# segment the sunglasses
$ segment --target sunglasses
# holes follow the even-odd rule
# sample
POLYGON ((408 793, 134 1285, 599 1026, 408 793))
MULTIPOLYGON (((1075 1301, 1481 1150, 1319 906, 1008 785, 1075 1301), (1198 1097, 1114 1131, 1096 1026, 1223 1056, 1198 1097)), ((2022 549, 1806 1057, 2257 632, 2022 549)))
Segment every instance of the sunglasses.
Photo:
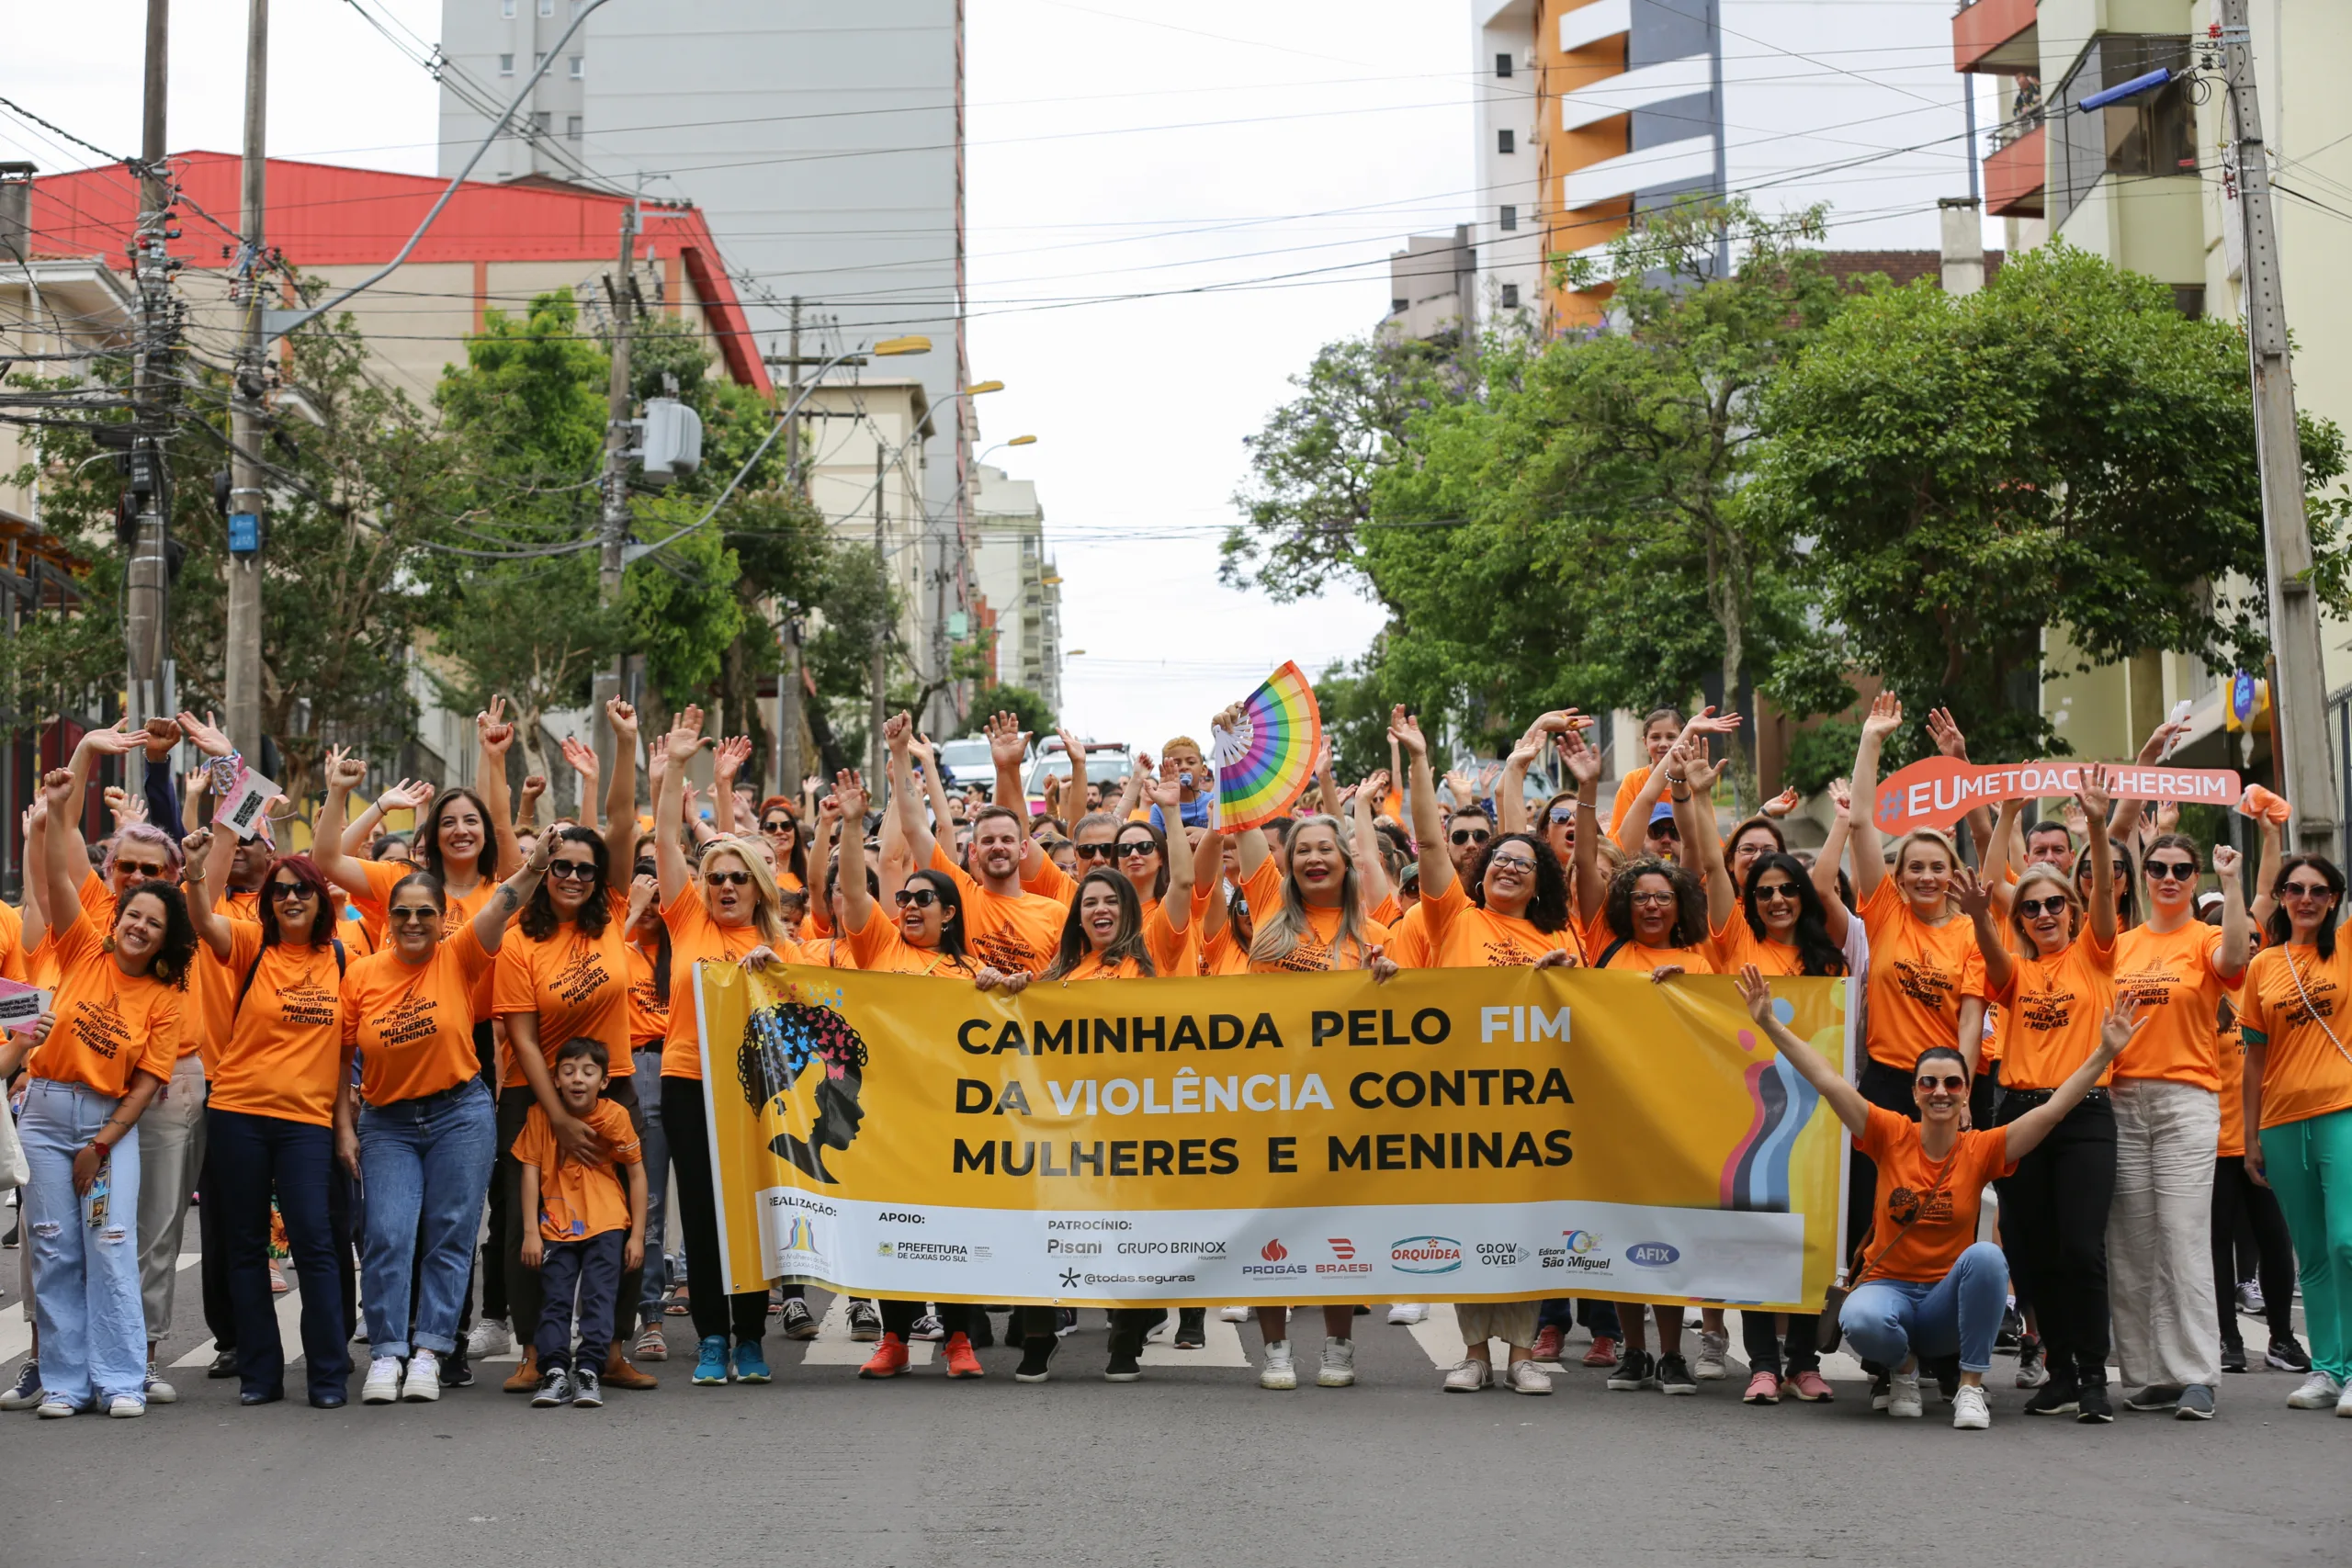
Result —
POLYGON ((1487 842, 1492 837, 1491 832, 1475 829, 1461 829, 1451 832, 1450 840, 1454 846, 1461 846, 1487 842))
POLYGON ((2026 899, 2018 901, 2018 908, 2019 913, 2030 919, 2038 917, 2045 912, 2054 914, 2064 911, 2068 906, 2069 901, 2061 896, 2044 899, 2026 899))
POLYGON ((2150 861, 2144 865, 2144 874, 2151 880, 2166 880, 2193 881, 2199 874, 2194 863, 2172 863, 2150 861))
POLYGON ((1795 885, 1788 882, 1770 884, 1758 884, 1754 890, 1758 901, 1798 901, 1799 895, 1795 885))
POLYGON ((707 872, 704 877, 706 883, 715 886, 741 886, 750 883, 752 877, 746 870, 707 872))
POLYGON ((118 873, 142 879, 164 879, 168 875, 169 868, 167 864, 128 862, 117 860, 116 868, 118 873))
POLYGON ((1555 824, 1566 824, 1574 821, 1574 808, 1566 807, 1554 807, 1548 814, 1548 820, 1555 824))
POLYGON ((1948 1091, 1960 1093, 1967 1089, 1966 1077, 1957 1075, 1948 1075, 1939 1078, 1933 1075, 1921 1075, 1915 1079, 1916 1089, 1925 1091, 1931 1091, 1939 1087, 1948 1091))
POLYGON ((1073 852, 1076 859, 1082 861, 1102 860, 1107 861, 1114 859, 1119 852, 1119 847, 1110 843, 1091 843, 1073 846, 1073 852))
POLYGON ((1157 852, 1158 847, 1152 840, 1125 840, 1114 847, 1118 857, 1137 857, 1149 855, 1157 852))
POLYGON ((314 891, 309 886, 299 883, 272 883, 268 890, 269 897, 278 901, 299 901, 314 897, 314 891))
POLYGON ((2319 898, 2332 897, 2332 889, 2324 884, 2307 884, 2289 883, 2282 888, 2282 896, 2289 897, 2319 898))
POLYGON ((595 868, 593 862, 554 861, 548 865, 547 874, 551 878, 593 882, 595 878, 595 868))
POLYGON ((910 906, 919 908, 928 908, 940 900, 936 890, 929 888, 903 889, 895 892, 894 898, 898 907, 903 908, 910 906))
POLYGON ((797 824, 789 818, 779 818, 764 822, 762 826, 762 830, 768 835, 788 834, 794 831, 797 824))
POLYGON ((387 912, 388 919, 392 923, 425 922, 440 919, 442 912, 439 908, 425 907, 396 907, 389 908, 387 912))
POLYGON ((1679 829, 1671 821, 1661 821, 1649 828, 1648 837, 1657 839, 1679 840, 1679 829))

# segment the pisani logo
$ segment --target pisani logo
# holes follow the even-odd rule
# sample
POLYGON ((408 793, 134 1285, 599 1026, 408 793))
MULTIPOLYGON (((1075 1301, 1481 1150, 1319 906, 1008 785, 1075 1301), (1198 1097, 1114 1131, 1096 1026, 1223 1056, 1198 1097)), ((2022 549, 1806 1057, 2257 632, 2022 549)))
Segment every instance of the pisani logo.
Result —
POLYGON ((1390 1265, 1396 1271, 1414 1274, 1437 1274, 1458 1270, 1463 1265, 1462 1245, 1453 1238, 1431 1235, 1422 1235, 1400 1239, 1391 1244, 1390 1265))

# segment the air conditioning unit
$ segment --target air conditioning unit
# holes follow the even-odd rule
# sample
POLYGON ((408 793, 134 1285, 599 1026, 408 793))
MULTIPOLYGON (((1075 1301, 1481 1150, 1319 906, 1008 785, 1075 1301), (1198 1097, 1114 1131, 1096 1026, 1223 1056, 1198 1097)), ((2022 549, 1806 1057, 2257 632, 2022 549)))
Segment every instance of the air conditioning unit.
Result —
POLYGON ((1523 51, 1519 63, 1522 69, 1532 69, 1538 64, 1537 51, 1534 47, 1531 46, 1523 51))
POLYGON ((650 484, 664 485, 696 472, 701 463, 702 424, 695 412, 675 398, 656 398, 646 400, 644 417, 636 423, 639 427, 643 479, 650 484))

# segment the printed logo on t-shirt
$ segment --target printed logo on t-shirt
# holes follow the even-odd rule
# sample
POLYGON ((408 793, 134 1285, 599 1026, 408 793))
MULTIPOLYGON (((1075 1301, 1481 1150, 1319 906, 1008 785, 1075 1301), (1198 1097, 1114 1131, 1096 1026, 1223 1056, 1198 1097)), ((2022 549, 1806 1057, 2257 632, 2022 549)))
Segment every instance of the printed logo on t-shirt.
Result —
POLYGON ((2129 1000, 2142 1007, 2164 1007, 2170 1005, 2174 990, 2184 983, 2184 977, 2175 974, 2169 966, 2158 965, 2140 970, 2118 975, 2115 981, 2118 1004, 2129 1000))
POLYGON ((1953 1195, 1948 1188, 1924 1195, 1906 1186, 1897 1185, 1887 1194, 1886 1212, 1889 1219, 1896 1225, 1949 1223, 1953 1219, 1953 1195), (1925 1213, 1921 1213, 1923 1197, 1928 1200, 1925 1213))
POLYGON ((2279 1016, 2289 1024, 2307 1023, 2314 1018, 2330 1019, 2335 1016, 2337 986, 2334 979, 2323 974, 2298 971, 2294 973, 2301 976, 2301 985, 2299 992, 2294 990, 2295 979, 2291 975, 2289 980, 2290 998, 2278 1006, 2279 1016))
POLYGON ((430 1038, 438 1032, 437 1004, 431 998, 412 996, 402 998, 388 1011, 371 1021, 380 1045, 390 1048, 410 1045, 430 1038))
POLYGON ((85 999, 77 1002, 68 1022, 78 1046, 103 1059, 113 1062, 130 1043, 130 1028, 116 1005, 117 998, 111 996, 103 1002, 85 999))
POLYGON ((2053 989, 2022 995, 2018 1003, 2018 1019, 2025 1028, 2037 1032, 2053 1032, 2068 1028, 2076 998, 2073 991, 2053 989))
POLYGON ((566 1004, 575 1006, 612 983, 600 949, 591 946, 582 946, 573 952, 566 963, 548 981, 548 990, 566 1004))
POLYGON ((987 965, 1006 973, 1019 972, 1040 973, 1050 961, 1051 955, 1035 951, 1006 928, 992 931, 973 933, 970 946, 987 965))
POLYGON ((1529 950, 1522 943, 1510 937, 1488 938, 1482 948, 1486 966, 1505 967, 1523 967, 1532 965, 1543 954, 1529 950))
POLYGON ((1925 1008, 1939 1011, 1951 1006, 1957 981, 1957 976, 1939 965, 1916 959, 1897 959, 1893 965, 1898 987, 1904 995, 1925 1008))

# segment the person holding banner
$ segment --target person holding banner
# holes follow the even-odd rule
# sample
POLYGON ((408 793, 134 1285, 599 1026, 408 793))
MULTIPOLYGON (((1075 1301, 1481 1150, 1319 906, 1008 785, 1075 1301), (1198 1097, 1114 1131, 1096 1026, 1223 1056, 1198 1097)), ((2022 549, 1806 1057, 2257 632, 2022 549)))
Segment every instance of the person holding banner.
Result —
POLYGON ((84 782, 72 769, 59 769, 41 781, 50 830, 43 841, 41 907, 62 920, 47 932, 47 960, 55 965, 54 1024, 27 1061, 30 1080, 18 1129, 32 1181, 23 1190, 21 1222, 32 1278, 43 1388, 38 1414, 54 1419, 97 1408, 117 1418, 143 1416, 151 1367, 135 1226, 141 1187, 139 1120, 171 1077, 191 1005, 185 987, 197 943, 179 888, 158 877, 121 890, 103 937, 76 888, 89 877, 89 863, 70 823, 84 782))
MULTIPOLYGON (((662 1119, 676 1183, 677 1210, 686 1261, 691 1312, 699 1343, 693 1382, 701 1387, 773 1380, 763 1351, 768 1298, 765 1288, 721 1295, 724 1281, 696 1010, 689 996, 672 1005, 661 1070, 662 1119)), ((702 711, 692 704, 679 713, 662 744, 663 765, 654 805, 657 873, 663 920, 670 935, 672 976, 690 985, 696 963, 739 963, 762 945, 786 963, 807 962, 800 947, 786 932, 768 856, 748 840, 716 838, 700 852, 698 884, 682 844, 681 812, 687 768, 701 746, 702 711)))
POLYGON ((2145 1022, 2130 998, 2101 1019, 2095 1048, 2052 1092, 1996 1131, 1965 1128, 1970 1072, 1962 1047, 1938 1044, 1922 1052, 1913 1064, 1916 1121, 1869 1103, 1832 1064, 1790 1030, 1776 1014, 1769 983, 1752 964, 1738 976, 1739 991, 1758 1028, 1828 1103, 1854 1138, 1870 1148, 1877 1175, 1865 1260, 1850 1278, 1839 1322, 1860 1354, 1892 1369, 1889 1416, 1917 1419, 1925 1414, 1917 1373, 1923 1361, 1957 1354, 1960 1370, 1951 1418, 1955 1429, 1987 1429, 1991 1420, 1982 1384, 2004 1308, 2007 1263, 2000 1247, 1975 1240, 1984 1185, 2012 1171, 2057 1130, 2145 1022))
MULTIPOLYGON (((2199 845, 2177 832, 2153 837, 2143 856, 2149 906, 2149 920, 2120 934, 2116 964, 2116 989, 2151 1010, 2151 1025, 2117 1063, 2111 1091, 2118 1137, 2116 1191, 2109 1225, 2114 1337, 2122 1381, 2139 1388, 2126 1402, 2133 1410, 2173 1410, 2183 1419, 2211 1418, 2220 1374, 2218 1321, 2211 1262, 2212 1171, 2221 1132, 2222 1008, 2245 974, 2251 950, 2251 926, 2240 877, 2241 855, 2227 844, 2215 847, 2212 864, 2224 894, 2220 934, 2195 915, 2194 896, 2199 874, 2199 845)), ((2241 1069, 2242 1058, 2233 1050, 2227 1066, 2241 1069)))
POLYGON ((2245 976, 2240 1027, 2246 1052, 2243 1095, 2246 1124, 2259 1130, 2245 1145, 2246 1178, 2274 1189, 2299 1256, 2312 1370, 2288 1404, 2303 1410, 2334 1407, 2337 1416, 2352 1417, 2352 1050, 2335 1004, 2352 988, 2352 947, 2340 941, 2337 927, 2346 886, 2344 874, 2324 856, 2300 853, 2285 856, 2270 889, 2278 901, 2267 922, 2267 942, 2245 976))
MULTIPOLYGON (((2008 1123, 2048 1103, 2099 1043, 2099 1021, 2115 991, 2117 915, 2108 825, 2111 798, 2104 765, 2085 766, 2079 797, 2085 808, 2092 877, 2086 908, 2068 876, 2052 866, 2030 867, 2016 884, 2009 919, 2015 952, 1994 921, 1992 890, 2003 872, 1998 851, 1987 864, 1985 881, 1962 869, 1959 894, 1975 935, 1982 965, 1966 987, 1956 1042, 1964 1054, 1976 1049, 1985 1006, 1999 1006, 2004 1093, 1997 1116, 2008 1123)), ((2023 1297, 2035 1305, 2051 1377, 2026 1407, 2029 1415, 2074 1415, 2086 1425, 2113 1420, 2105 1369, 2110 1341, 2107 1237, 2117 1173, 2117 1123, 2104 1073, 2028 1158, 1999 1184, 2003 1238, 2023 1297)), ((2006 802, 1993 840, 1998 846, 2014 831, 2023 802, 2006 802)))

